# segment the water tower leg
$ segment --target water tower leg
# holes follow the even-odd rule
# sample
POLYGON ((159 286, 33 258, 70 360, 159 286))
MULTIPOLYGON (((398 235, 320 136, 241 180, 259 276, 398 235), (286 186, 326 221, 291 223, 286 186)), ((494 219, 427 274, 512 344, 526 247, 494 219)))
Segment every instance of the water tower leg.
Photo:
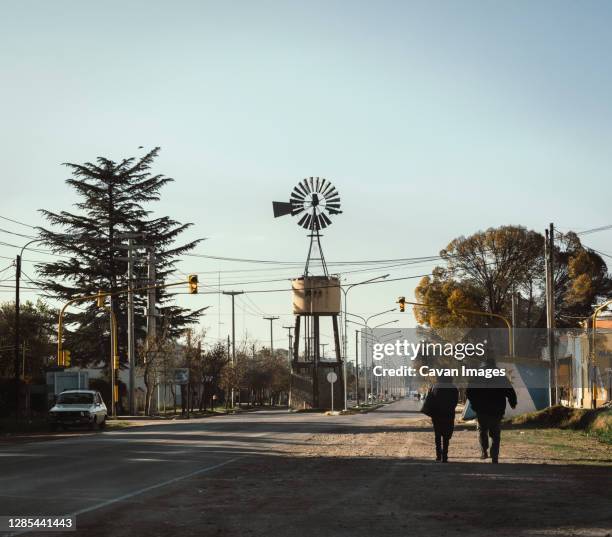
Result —
MULTIPOLYGON (((294 335, 292 355, 292 362, 297 362, 299 355, 299 349, 300 327, 300 317, 298 314, 295 318, 295 322, 294 335)), ((293 363, 292 368, 293 370, 293 363)))
POLYGON ((314 314, 313 319, 314 344, 313 363, 313 404, 314 408, 319 408, 319 357, 320 345, 319 322, 319 316, 314 314))

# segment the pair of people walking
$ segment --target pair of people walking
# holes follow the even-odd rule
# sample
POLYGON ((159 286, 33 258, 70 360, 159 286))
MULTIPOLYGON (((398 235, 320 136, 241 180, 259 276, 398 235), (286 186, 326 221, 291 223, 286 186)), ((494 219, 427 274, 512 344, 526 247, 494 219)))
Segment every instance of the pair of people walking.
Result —
MULTIPOLYGON (((507 400, 511 407, 515 409, 517 402, 517 395, 506 377, 497 377, 490 382, 480 379, 477 384, 470 385, 466 391, 466 396, 476 414, 481 452, 481 460, 491 457, 492 463, 498 463, 501 437, 501 423, 505 410, 507 400), (489 453, 489 438, 492 440, 489 453)), ((436 453, 436 461, 448 462, 448 453, 450 441, 454 430, 455 409, 458 403, 458 389, 454 384, 451 376, 440 376, 425 398, 421 411, 431 417, 434 429, 436 453)), ((495 368, 495 363, 489 359, 482 367, 490 369, 495 368)))

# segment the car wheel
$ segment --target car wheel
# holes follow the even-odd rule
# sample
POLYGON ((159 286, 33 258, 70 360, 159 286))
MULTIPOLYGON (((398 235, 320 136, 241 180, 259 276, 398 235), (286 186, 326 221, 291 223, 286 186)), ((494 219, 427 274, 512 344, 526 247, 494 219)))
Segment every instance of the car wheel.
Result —
POLYGON ((96 428, 97 422, 97 418, 94 416, 93 420, 90 422, 89 427, 90 430, 95 430, 96 428))

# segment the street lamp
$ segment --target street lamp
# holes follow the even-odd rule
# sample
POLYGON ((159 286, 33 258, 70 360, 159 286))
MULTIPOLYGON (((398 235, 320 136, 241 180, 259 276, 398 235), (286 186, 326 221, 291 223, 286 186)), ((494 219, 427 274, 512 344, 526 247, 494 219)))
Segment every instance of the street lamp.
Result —
POLYGON ((20 288, 21 266, 22 258, 24 250, 31 244, 43 241, 43 239, 37 238, 29 241, 21 248, 20 253, 16 256, 15 303, 14 326, 14 342, 15 346, 14 351, 14 369, 15 397, 15 418, 19 419, 20 393, 20 348, 21 344, 20 323, 20 288))
MULTIPOLYGON (((344 334, 345 338, 345 345, 346 341, 347 325, 348 321, 346 316, 350 315, 359 319, 363 320, 363 325, 366 329, 366 333, 369 328, 368 325, 369 320, 375 317, 388 313, 396 311, 395 309, 390 309, 368 316, 370 317, 365 318, 356 314, 349 313, 345 311, 345 330, 344 334)), ((366 404, 368 400, 367 397, 367 347, 366 350, 366 362, 364 365, 364 376, 365 374, 364 383, 364 393, 366 404)), ((387 274, 362 283, 388 277, 389 275, 387 274)), ((345 391, 345 406, 346 404, 346 389, 345 391)), ((345 310, 346 308, 346 294, 345 296, 345 310)), ((357 283, 352 285, 358 285, 357 283)))
POLYGON ((347 322, 347 297, 348 293, 353 287, 373 282, 379 280, 388 278, 391 274, 387 273, 387 274, 379 276, 363 281, 351 284, 345 287, 340 287, 344 295, 344 321, 343 344, 343 372, 344 394, 344 410, 347 411, 347 384, 346 373, 347 351, 347 335, 348 331, 347 322))

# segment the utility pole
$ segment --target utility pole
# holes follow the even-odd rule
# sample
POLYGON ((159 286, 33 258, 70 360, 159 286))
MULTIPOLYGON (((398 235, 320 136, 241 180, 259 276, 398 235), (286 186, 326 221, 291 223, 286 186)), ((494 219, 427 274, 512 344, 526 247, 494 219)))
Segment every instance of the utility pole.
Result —
MULTIPOLYGON (((235 366, 236 360, 235 335, 235 296, 238 295, 243 294, 243 291, 223 291, 222 294, 231 296, 232 304, 232 343, 231 341, 232 349, 232 365, 235 366)), ((231 393, 231 405, 233 409, 234 403, 234 389, 232 386, 231 393)))
POLYGON ((292 360, 293 339, 293 336, 292 331, 294 328, 294 326, 283 326, 283 328, 288 330, 288 360, 290 364, 292 360))
POLYGON ((130 415, 135 415, 136 411, 135 390, 135 338, 134 315, 134 260, 135 262, 134 251, 137 248, 143 248, 143 246, 137 246, 133 243, 135 238, 142 238, 146 236, 142 233, 117 233, 117 239, 128 239, 127 247, 122 245, 118 247, 128 250, 128 258, 115 258, 121 260, 126 260, 128 264, 128 300, 127 323, 128 361, 129 368, 128 391, 128 403, 130 415))
POLYGON ((236 355, 235 346, 235 307, 234 300, 236 295, 239 295, 245 293, 242 291, 223 291, 222 294, 231 296, 232 302, 232 364, 235 364, 236 355))
POLYGON ((270 320, 270 351, 271 357, 273 354, 273 321, 279 319, 279 317, 269 316, 271 317, 262 317, 266 320, 270 320))
MULTIPOLYGON (((158 350, 156 342, 156 326, 157 322, 156 311, 156 290, 154 287, 156 283, 156 265, 155 252, 153 246, 148 247, 147 273, 148 284, 150 287, 147 292, 147 345, 155 344, 154 348, 158 350)), ((159 387, 161 380, 158 367, 155 367, 156 371, 157 393, 157 412, 159 412, 159 387)))
POLYGON ((15 420, 19 419, 20 395, 20 313, 20 286, 21 264, 21 255, 17 255, 16 260, 16 276, 15 299, 15 313, 14 364, 15 403, 15 420))
POLYGON ((359 406, 359 365, 358 344, 358 340, 359 330, 355 330, 355 353, 356 375, 356 402, 358 408, 359 406))
POLYGON ((129 411, 131 416, 135 415, 135 351, 134 346, 135 342, 134 323, 134 308, 133 285, 134 259, 133 251, 134 247, 133 237, 128 239, 128 316, 127 320, 128 330, 128 352, 129 374, 129 411))
POLYGON ((513 285, 511 296, 511 309, 512 333, 512 345, 513 357, 515 356, 516 350, 516 340, 515 338, 517 323, 518 296, 513 285))
POLYGON ((322 347, 321 356, 322 359, 325 359, 325 347, 329 344, 327 343, 320 343, 320 347, 322 347))
POLYGON ((546 278, 546 296, 547 318, 547 342, 550 365, 549 379, 550 389, 550 404, 554 406, 557 402, 557 386, 556 363, 554 344, 555 309, 554 294, 554 227, 552 222, 545 231, 545 256, 546 278))
POLYGON ((148 253, 148 280, 150 288, 147 293, 147 335, 150 340, 156 339, 156 289, 154 288, 156 281, 156 262, 154 248, 149 246, 148 253))

